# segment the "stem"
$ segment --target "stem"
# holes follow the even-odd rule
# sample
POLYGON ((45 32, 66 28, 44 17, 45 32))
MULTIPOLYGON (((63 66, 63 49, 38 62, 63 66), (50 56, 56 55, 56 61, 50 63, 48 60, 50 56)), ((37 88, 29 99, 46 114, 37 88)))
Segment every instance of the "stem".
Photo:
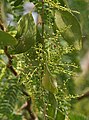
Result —
POLYGON ((15 76, 19 76, 18 75, 15 69, 13 68, 12 63, 12 59, 13 57, 9 54, 7 50, 7 46, 5 46, 4 51, 6 55, 8 58, 8 62, 7 66, 10 70, 15 76))
POLYGON ((35 114, 32 109, 32 100, 30 96, 29 99, 21 106, 20 110, 22 111, 23 110, 27 110, 30 116, 30 120, 38 120, 37 116, 35 114))
POLYGON ((78 102, 79 101, 85 98, 89 97, 89 91, 88 91, 82 95, 78 97, 77 98, 78 102))
POLYGON ((4 31, 6 31, 6 22, 5 9, 5 5, 4 0, 1 0, 0 3, 0 29, 4 31))
POLYGON ((44 43, 44 0, 42 0, 42 40, 43 50, 45 46, 44 43))
MULTIPOLYGON (((44 37, 44 0, 42 0, 42 40, 43 50, 43 52, 45 48, 44 37)), ((46 105, 44 101, 44 97, 43 99, 44 107, 43 115, 44 113, 44 120, 48 120, 46 118, 46 105)), ((42 67, 42 68, 44 72, 44 63, 42 67)), ((42 71, 42 75, 43 77, 43 73, 42 71)), ((45 57, 44 60, 45 62, 45 57)))

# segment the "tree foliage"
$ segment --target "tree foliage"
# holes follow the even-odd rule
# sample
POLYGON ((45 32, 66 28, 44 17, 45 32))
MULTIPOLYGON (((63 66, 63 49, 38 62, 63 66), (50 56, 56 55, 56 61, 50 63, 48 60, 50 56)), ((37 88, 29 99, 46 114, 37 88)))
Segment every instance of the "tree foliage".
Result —
POLYGON ((86 6, 88 2, 85 0, 82 2, 79 0, 36 0, 29 1, 25 0, 2 0, 0 3, 1 18, 0 21, 0 92, 0 119, 5 120, 37 120, 35 119, 44 120, 87 120, 88 118, 81 114, 72 113, 72 108, 74 103, 78 102, 79 99, 85 97, 83 96, 76 95, 76 87, 74 81, 77 77, 80 71, 80 51, 82 48, 82 43, 83 35, 88 35, 88 27, 87 29, 88 21, 84 12, 88 11, 86 6), (86 11, 82 11, 82 5, 84 2, 84 7, 86 11))

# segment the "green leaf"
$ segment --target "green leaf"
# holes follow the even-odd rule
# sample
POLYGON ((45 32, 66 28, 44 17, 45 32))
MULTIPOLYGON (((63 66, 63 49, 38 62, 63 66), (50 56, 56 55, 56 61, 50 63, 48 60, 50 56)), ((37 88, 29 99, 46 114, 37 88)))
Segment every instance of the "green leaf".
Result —
POLYGON ((59 119, 64 120, 65 120, 65 115, 61 112, 58 110, 56 115, 56 119, 54 120, 61 120, 59 119))
POLYGON ((79 115, 75 113, 71 113, 69 116, 69 119, 72 120, 87 120, 89 119, 85 116, 81 114, 79 114, 79 115))
POLYGON ((47 115, 49 120, 53 120, 54 117, 55 119, 55 115, 57 104, 57 102, 54 95, 53 94, 49 92, 48 98, 48 102, 47 107, 48 105, 47 110, 47 115))
POLYGON ((18 28, 17 31, 18 29, 16 37, 18 41, 18 43, 14 48, 13 50, 12 48, 12 53, 13 51, 16 55, 17 54, 25 52, 33 47, 34 47, 36 39, 36 25, 35 24, 31 13, 24 15, 21 19, 18 24, 18 28))
POLYGON ((75 11, 76 11, 80 12, 79 16, 77 15, 76 15, 80 21, 80 23, 82 28, 82 32, 85 37, 89 39, 89 17, 88 19, 89 11, 89 1, 87 0, 81 0, 83 1, 79 0, 68 0, 69 6, 69 7, 75 11))
POLYGON ((57 93, 57 84, 56 77, 51 74, 47 66, 45 69, 45 72, 42 80, 42 84, 46 90, 47 90, 52 93, 57 93))
POLYGON ((16 6, 20 5, 23 1, 24 0, 16 0, 14 4, 14 6, 16 6))
POLYGON ((0 46, 4 46, 11 45, 9 46, 16 45, 17 44, 17 40, 9 34, 7 32, 1 31, 0 32, 0 46))
POLYGON ((66 41, 70 44, 72 44, 76 41, 80 41, 82 38, 80 25, 78 21, 74 15, 70 12, 67 10, 56 10, 55 13, 55 21, 57 26, 60 31, 61 34, 66 41))

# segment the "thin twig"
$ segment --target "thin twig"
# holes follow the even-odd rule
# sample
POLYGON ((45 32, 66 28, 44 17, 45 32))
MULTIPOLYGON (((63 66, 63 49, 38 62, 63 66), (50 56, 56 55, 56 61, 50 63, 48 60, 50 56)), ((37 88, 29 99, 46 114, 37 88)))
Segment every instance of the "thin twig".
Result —
POLYGON ((85 98, 89 97, 89 91, 88 91, 82 95, 77 97, 78 102, 79 101, 85 98))
MULTIPOLYGON (((44 43, 44 0, 42 0, 42 45, 43 45, 43 52, 45 48, 45 43, 44 43)), ((44 120, 46 120, 46 105, 45 102, 44 102, 44 112, 43 113, 44 114, 44 120)), ((44 72, 44 65, 42 66, 42 68, 44 72)), ((43 75, 43 72, 42 72, 42 75, 43 75)), ((44 100, 43 100, 44 101, 44 100)))
POLYGON ((4 26, 1 22, 0 20, 0 29, 4 31, 4 26))
POLYGON ((44 0, 42 0, 42 43, 44 49, 44 0))
POLYGON ((29 97, 25 103, 24 103, 20 109, 21 110, 25 110, 23 109, 27 110, 30 116, 30 120, 37 120, 37 116, 35 114, 32 109, 32 100, 28 93, 27 92, 22 90, 23 94, 28 97, 29 97))
POLYGON ((15 76, 19 76, 18 75, 15 69, 13 68, 12 63, 12 59, 13 57, 8 53, 7 46, 5 46, 4 51, 5 53, 8 58, 8 62, 7 66, 10 70, 15 76))

